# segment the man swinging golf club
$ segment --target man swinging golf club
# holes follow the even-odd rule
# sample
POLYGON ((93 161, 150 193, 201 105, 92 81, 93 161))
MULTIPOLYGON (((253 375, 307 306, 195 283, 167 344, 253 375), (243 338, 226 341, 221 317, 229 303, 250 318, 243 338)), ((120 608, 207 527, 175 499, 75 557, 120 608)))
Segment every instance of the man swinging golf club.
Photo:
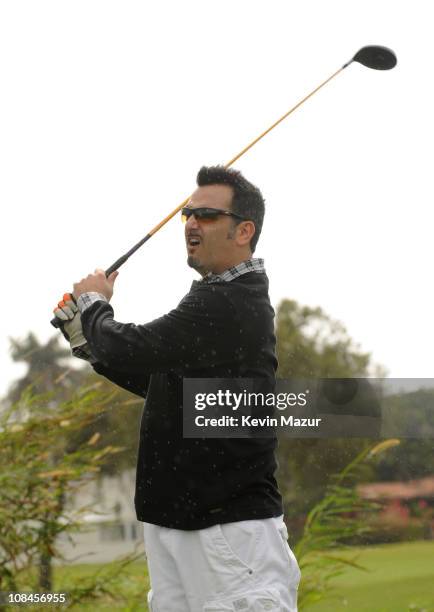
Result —
POLYGON ((202 280, 193 282, 189 292, 173 311, 144 325, 123 324, 115 320, 110 302, 117 272, 107 276, 101 269, 74 284, 72 297, 67 293, 54 311, 76 356, 87 359, 96 371, 118 385, 146 398, 141 426, 137 469, 135 503, 137 518, 144 523, 144 535, 151 585, 148 601, 151 610, 162 612, 205 612, 271 610, 295 611, 300 573, 297 562, 287 543, 287 533, 282 514, 282 501, 274 479, 276 438, 206 439, 183 438, 182 390, 184 378, 274 378, 277 365, 273 324, 274 313, 269 301, 268 286, 263 260, 252 257, 261 231, 264 214, 264 201, 260 191, 235 170, 217 166, 201 168, 197 177, 198 186, 182 211, 189 265, 200 273, 202 280))

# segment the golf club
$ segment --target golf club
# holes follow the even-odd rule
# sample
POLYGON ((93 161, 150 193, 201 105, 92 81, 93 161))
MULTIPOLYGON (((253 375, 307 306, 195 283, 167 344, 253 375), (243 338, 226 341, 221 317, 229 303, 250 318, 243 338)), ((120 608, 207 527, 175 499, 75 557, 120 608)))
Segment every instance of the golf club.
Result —
MULTIPOLYGON (((225 169, 232 165, 261 139, 291 114, 318 91, 334 78, 353 62, 357 62, 369 68, 377 70, 388 70, 394 68, 397 62, 397 58, 393 51, 385 47, 376 45, 362 47, 354 56, 354 57, 307 95, 266 130, 256 138, 231 160, 225 164, 225 169)), ((113 272, 117 270, 146 242, 187 204, 191 196, 189 196, 159 223, 143 238, 128 251, 113 263, 105 272, 107 277, 113 272)), ((55 317, 50 323, 57 328, 61 326, 61 321, 55 317)))

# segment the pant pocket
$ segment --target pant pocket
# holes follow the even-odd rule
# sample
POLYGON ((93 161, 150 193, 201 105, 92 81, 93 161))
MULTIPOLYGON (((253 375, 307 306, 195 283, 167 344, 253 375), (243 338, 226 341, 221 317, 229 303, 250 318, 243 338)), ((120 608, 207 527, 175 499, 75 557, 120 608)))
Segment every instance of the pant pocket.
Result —
POLYGON ((301 572, 297 560, 288 543, 288 532, 285 524, 283 523, 278 529, 280 535, 282 539, 283 543, 290 566, 290 570, 291 574, 292 582, 291 586, 297 589, 301 578, 301 572))
POLYGON ((264 530, 260 521, 246 521, 217 525, 212 528, 210 534, 215 548, 222 560, 242 570, 246 571, 250 574, 260 566, 263 549, 260 545, 260 541, 264 530))
POLYGON ((203 608, 203 612, 280 612, 282 608, 280 602, 279 594, 277 590, 272 588, 265 588, 238 595, 234 595, 231 597, 226 597, 207 602, 203 608))

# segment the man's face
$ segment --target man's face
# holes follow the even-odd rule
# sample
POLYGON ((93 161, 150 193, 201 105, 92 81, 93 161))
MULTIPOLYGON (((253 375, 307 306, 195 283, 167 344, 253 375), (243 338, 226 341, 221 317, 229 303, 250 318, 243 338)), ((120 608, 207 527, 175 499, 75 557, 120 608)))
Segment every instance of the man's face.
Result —
MULTIPOLYGON (((236 248, 234 237, 235 233, 234 221, 232 217, 220 214, 215 220, 196 219, 192 214, 185 224, 185 234, 188 256, 187 264, 195 269, 203 276, 209 272, 220 273, 226 270, 236 248), (200 241, 195 246, 190 242, 196 239, 200 241)), ((205 207, 231 211, 231 205, 233 194, 232 186, 217 184, 198 187, 189 200, 187 207, 192 208, 205 207)))

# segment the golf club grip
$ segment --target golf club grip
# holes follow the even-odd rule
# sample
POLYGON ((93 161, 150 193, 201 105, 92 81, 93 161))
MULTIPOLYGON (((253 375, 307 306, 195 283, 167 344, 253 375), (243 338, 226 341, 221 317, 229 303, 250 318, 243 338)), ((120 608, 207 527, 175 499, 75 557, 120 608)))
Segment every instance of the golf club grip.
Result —
POLYGON ((130 255, 126 254, 122 256, 115 262, 105 271, 106 277, 107 277, 115 271, 122 265, 126 262, 130 255))
MULTIPOLYGON (((105 272, 106 277, 107 277, 113 272, 117 270, 128 259, 128 254, 126 254, 122 256, 108 268, 105 272)), ((58 329, 60 328, 62 324, 61 320, 56 317, 54 317, 50 322, 52 326, 58 329)))

